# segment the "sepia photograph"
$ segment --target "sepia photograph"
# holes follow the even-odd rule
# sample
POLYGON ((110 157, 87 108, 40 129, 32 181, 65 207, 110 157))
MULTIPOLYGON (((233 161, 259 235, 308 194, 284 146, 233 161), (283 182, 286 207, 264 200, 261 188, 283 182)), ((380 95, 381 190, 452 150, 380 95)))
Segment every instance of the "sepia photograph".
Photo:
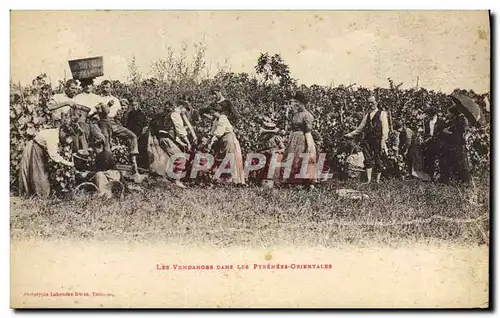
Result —
POLYGON ((300 11, 164 10, 10 10, 10 198, 10 308, 182 308, 491 309, 490 281, 491 213, 491 12, 486 10, 300 11))

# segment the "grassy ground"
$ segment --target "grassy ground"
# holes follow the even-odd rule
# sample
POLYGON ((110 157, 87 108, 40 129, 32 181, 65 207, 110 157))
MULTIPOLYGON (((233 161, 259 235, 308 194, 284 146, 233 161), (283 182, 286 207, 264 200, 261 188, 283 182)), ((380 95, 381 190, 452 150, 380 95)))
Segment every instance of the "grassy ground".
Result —
POLYGON ((470 194, 464 196, 464 190, 457 187, 408 181, 393 180, 379 185, 364 186, 354 183, 341 183, 332 181, 313 190, 292 189, 232 188, 189 188, 183 191, 165 183, 147 183, 143 189, 129 194, 122 200, 115 199, 104 201, 88 196, 82 196, 70 201, 25 200, 11 196, 11 235, 12 239, 55 238, 117 239, 139 241, 152 239, 175 243, 209 244, 215 246, 251 246, 262 247, 285 244, 333 247, 346 243, 361 245, 377 243, 393 245, 441 241, 465 244, 484 244, 488 241, 489 229, 489 180, 477 182, 472 201, 470 194), (355 201, 337 197, 334 192, 340 188, 352 188, 361 190, 369 195, 368 199, 355 201))

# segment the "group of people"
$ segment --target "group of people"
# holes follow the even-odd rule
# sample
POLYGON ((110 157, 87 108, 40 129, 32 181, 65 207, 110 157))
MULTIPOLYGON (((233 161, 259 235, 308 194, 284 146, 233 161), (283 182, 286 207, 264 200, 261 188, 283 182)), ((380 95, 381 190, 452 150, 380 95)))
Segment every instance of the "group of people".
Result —
POLYGON ((459 111, 456 104, 447 110, 448 112, 447 116, 441 117, 437 109, 431 106, 426 107, 426 116, 420 136, 408 127, 408 123, 397 121, 394 125, 395 131, 400 134, 399 151, 402 151, 405 156, 407 161, 408 173, 418 178, 428 181, 438 181, 447 185, 452 180, 457 180, 464 184, 468 184, 472 181, 466 143, 466 133, 470 126, 469 120, 459 111))
MULTIPOLYGON (((231 101, 225 98, 220 87, 213 89, 213 101, 198 113, 202 119, 212 123, 209 135, 199 138, 192 123, 195 109, 187 97, 167 103, 164 109, 148 120, 140 108, 138 102, 132 98, 119 99, 112 94, 112 84, 108 81, 102 81, 102 95, 95 94, 93 79, 81 80, 81 93, 76 80, 68 80, 63 94, 54 94, 46 106, 52 113, 54 127, 41 131, 26 145, 22 158, 19 179, 20 194, 48 197, 51 191, 48 173, 48 159, 74 168, 76 160, 85 162, 90 155, 90 149, 96 154, 94 167, 90 168, 89 180, 95 183, 100 193, 105 196, 112 196, 109 183, 123 178, 115 163, 112 150, 113 138, 122 139, 128 146, 134 181, 141 182, 145 176, 139 172, 141 168, 149 174, 170 178, 175 185, 181 188, 186 187, 180 178, 172 178, 168 172, 171 167, 175 175, 187 171, 198 153, 211 153, 216 160, 210 169, 220 171, 220 166, 231 165, 231 173, 215 173, 215 179, 219 182, 245 185, 247 175, 240 145, 232 123, 239 118, 231 101), (61 144, 71 145, 73 152, 73 160, 66 160, 58 153, 61 144), (232 160, 227 161, 228 155, 232 160)), ((312 188, 317 180, 320 136, 313 130, 314 117, 307 109, 308 100, 302 92, 296 92, 290 99, 293 114, 291 118, 291 133, 286 141, 280 135, 273 118, 267 117, 262 123, 259 151, 266 157, 264 169, 259 170, 263 185, 272 187, 276 179, 291 184, 297 183, 312 188), (283 180, 283 167, 273 165, 273 160, 279 162, 286 161, 292 155, 289 177, 283 180)), ((450 118, 446 120, 439 118, 435 109, 428 108, 429 117, 424 126, 424 142, 420 142, 413 131, 403 122, 396 121, 393 128, 399 135, 399 149, 407 159, 410 175, 428 180, 434 176, 436 159, 440 162, 439 168, 442 181, 447 182, 454 173, 465 183, 470 180, 464 134, 468 124, 466 119, 454 108, 450 109, 450 118)), ((387 112, 379 109, 377 99, 373 96, 368 100, 372 108, 363 117, 359 127, 344 136, 351 139, 358 135, 368 183, 372 181, 372 170, 376 171, 376 181, 380 182, 383 163, 390 131, 387 112)))
MULTIPOLYGON (((459 111, 455 101, 454 105, 447 109, 448 114, 440 118, 438 110, 430 105, 426 104, 425 115, 421 128, 414 132, 410 127, 410 122, 396 120, 393 125, 393 131, 395 139, 393 150, 397 155, 403 155, 407 169, 406 175, 426 181, 436 181, 447 184, 453 179, 468 185, 471 181, 470 170, 466 144, 466 134, 469 124, 467 117, 459 111)), ((367 183, 371 182, 373 169, 377 170, 376 181, 379 182, 388 150, 387 143, 390 132, 387 112, 379 109, 377 100, 373 96, 369 98, 370 110, 363 118, 359 126, 351 132, 345 135, 348 139, 361 134, 359 141, 361 146, 351 157, 353 167, 360 166, 357 155, 361 154, 366 171, 367 183)))

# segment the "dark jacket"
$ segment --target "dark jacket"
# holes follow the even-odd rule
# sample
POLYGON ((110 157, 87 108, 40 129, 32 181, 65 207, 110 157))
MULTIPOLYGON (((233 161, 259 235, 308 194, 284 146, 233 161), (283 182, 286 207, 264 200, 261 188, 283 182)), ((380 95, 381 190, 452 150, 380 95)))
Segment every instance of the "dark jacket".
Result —
MULTIPOLYGON (((159 131, 161 130, 172 133, 175 129, 169 113, 168 114, 163 112, 155 114, 149 124, 152 136, 161 137, 159 131)), ((170 133, 168 137, 175 138, 175 134, 171 136, 170 137, 170 133)))
MULTIPOLYGON (((442 119, 438 117, 434 127, 434 133, 432 137, 436 138, 439 137, 444 127, 445 123, 442 119)), ((428 119, 424 121, 423 139, 426 140, 430 138, 431 137, 430 132, 430 119, 428 119)))
POLYGON ((144 127, 147 126, 147 118, 143 111, 141 110, 133 110, 128 113, 126 120, 125 127, 133 132, 136 136, 140 136, 144 127))

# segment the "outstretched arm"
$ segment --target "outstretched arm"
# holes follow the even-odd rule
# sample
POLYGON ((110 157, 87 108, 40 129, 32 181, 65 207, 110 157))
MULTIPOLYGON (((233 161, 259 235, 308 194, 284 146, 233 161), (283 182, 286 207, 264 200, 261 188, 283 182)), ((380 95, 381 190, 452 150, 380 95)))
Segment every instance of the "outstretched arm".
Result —
POLYGON ((367 116, 369 115, 365 115, 362 120, 359 126, 354 130, 347 134, 345 135, 348 137, 350 137, 358 135, 362 132, 365 126, 367 121, 367 116))

